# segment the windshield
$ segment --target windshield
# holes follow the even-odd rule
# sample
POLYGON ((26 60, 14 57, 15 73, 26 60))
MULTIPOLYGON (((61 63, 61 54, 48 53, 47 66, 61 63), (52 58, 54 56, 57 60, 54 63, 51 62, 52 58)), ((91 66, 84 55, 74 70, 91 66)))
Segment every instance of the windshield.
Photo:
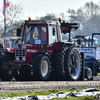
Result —
POLYGON ((11 48, 14 48, 15 40, 10 40, 11 46, 11 48))
POLYGON ((93 47, 100 47, 100 35, 93 35, 93 47))
POLYGON ((28 25, 26 26, 25 26, 23 38, 23 43, 33 44, 37 45, 38 44, 47 44, 47 33, 46 26, 44 25, 28 25))

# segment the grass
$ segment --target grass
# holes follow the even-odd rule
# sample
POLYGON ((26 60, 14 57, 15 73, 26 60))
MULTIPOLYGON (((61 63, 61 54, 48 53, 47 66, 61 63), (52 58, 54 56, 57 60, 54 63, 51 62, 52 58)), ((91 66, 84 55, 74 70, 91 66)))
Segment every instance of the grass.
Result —
MULTIPOLYGON (((7 97, 8 96, 8 97, 16 97, 19 96, 20 97, 20 96, 27 96, 27 95, 49 95, 49 94, 57 93, 57 92, 63 91, 63 92, 75 92, 75 91, 80 90, 80 89, 74 89, 73 87, 72 89, 67 89, 67 90, 66 89, 59 89, 59 90, 23 91, 23 92, 8 92, 8 93, 0 93, 0 97, 4 96, 3 97, 7 97)), ((72 97, 72 96, 70 96, 68 97, 67 95, 65 98, 55 98, 55 99, 51 99, 51 100, 96 100, 96 99, 94 99, 95 98, 95 96, 72 97)), ((81 89, 81 90, 83 90, 81 89)), ((100 90, 100 89, 99 89, 100 90)))

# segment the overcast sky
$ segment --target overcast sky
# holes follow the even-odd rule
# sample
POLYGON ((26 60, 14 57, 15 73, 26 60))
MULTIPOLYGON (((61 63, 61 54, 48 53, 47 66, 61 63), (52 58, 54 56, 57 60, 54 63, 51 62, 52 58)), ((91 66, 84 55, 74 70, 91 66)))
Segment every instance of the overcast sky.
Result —
MULTIPOLYGON (((100 0, 7 0, 10 1, 13 3, 17 3, 16 4, 22 3, 23 9, 24 7, 23 12, 23 16, 21 16, 25 19, 27 19, 29 16, 34 19, 36 16, 43 16, 47 14, 48 13, 54 13, 60 16, 60 13, 65 13, 65 14, 67 17, 66 13, 67 9, 76 9, 80 7, 83 7, 86 2, 94 1, 93 2, 100 5, 100 0)), ((3 5, 3 0, 0 0, 0 5, 4 6, 3 5)))

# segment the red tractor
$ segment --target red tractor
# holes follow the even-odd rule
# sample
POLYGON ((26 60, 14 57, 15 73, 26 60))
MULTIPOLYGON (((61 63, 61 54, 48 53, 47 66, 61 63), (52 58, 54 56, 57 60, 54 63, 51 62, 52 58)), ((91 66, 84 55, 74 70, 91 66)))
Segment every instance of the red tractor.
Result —
POLYGON ((80 26, 76 23, 61 23, 58 21, 34 20, 28 19, 30 20, 26 20, 24 24, 22 29, 17 28, 17 36, 22 36, 22 39, 15 44, 13 53, 8 53, 2 56, 0 60, 0 76, 1 80, 10 80, 14 77, 17 80, 29 80, 32 78, 35 80, 49 80, 50 76, 53 78, 55 76, 60 79, 58 80, 62 79, 62 76, 66 76, 64 77, 68 80, 79 80, 81 76, 82 66, 81 60, 81 56, 79 51, 70 41, 70 34, 69 37, 69 41, 67 42, 62 42, 62 33, 70 33, 71 29, 74 28, 76 29, 80 26), (51 73, 54 72, 54 74, 51 73))

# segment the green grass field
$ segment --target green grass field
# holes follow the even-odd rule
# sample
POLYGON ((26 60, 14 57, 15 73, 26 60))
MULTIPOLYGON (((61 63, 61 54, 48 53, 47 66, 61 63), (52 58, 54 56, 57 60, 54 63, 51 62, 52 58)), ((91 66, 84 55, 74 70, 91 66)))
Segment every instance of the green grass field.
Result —
MULTIPOLYGON (((1 98, 3 96, 3 97, 7 97, 8 96, 8 97, 27 96, 27 95, 49 95, 50 94, 56 93, 61 91, 63 91, 63 92, 74 92, 78 90, 80 90, 80 89, 67 89, 67 90, 66 89, 60 89, 60 90, 24 91, 24 92, 9 92, 9 93, 0 93, 1 98)), ((96 100, 95 98, 95 96, 72 97, 72 96, 67 96, 65 98, 55 98, 55 99, 51 99, 51 100, 96 100)), ((81 89, 82 90, 82 89, 81 89)), ((100 90, 100 89, 99 90, 100 90)), ((97 100, 98 100, 98 99, 97 100)))

